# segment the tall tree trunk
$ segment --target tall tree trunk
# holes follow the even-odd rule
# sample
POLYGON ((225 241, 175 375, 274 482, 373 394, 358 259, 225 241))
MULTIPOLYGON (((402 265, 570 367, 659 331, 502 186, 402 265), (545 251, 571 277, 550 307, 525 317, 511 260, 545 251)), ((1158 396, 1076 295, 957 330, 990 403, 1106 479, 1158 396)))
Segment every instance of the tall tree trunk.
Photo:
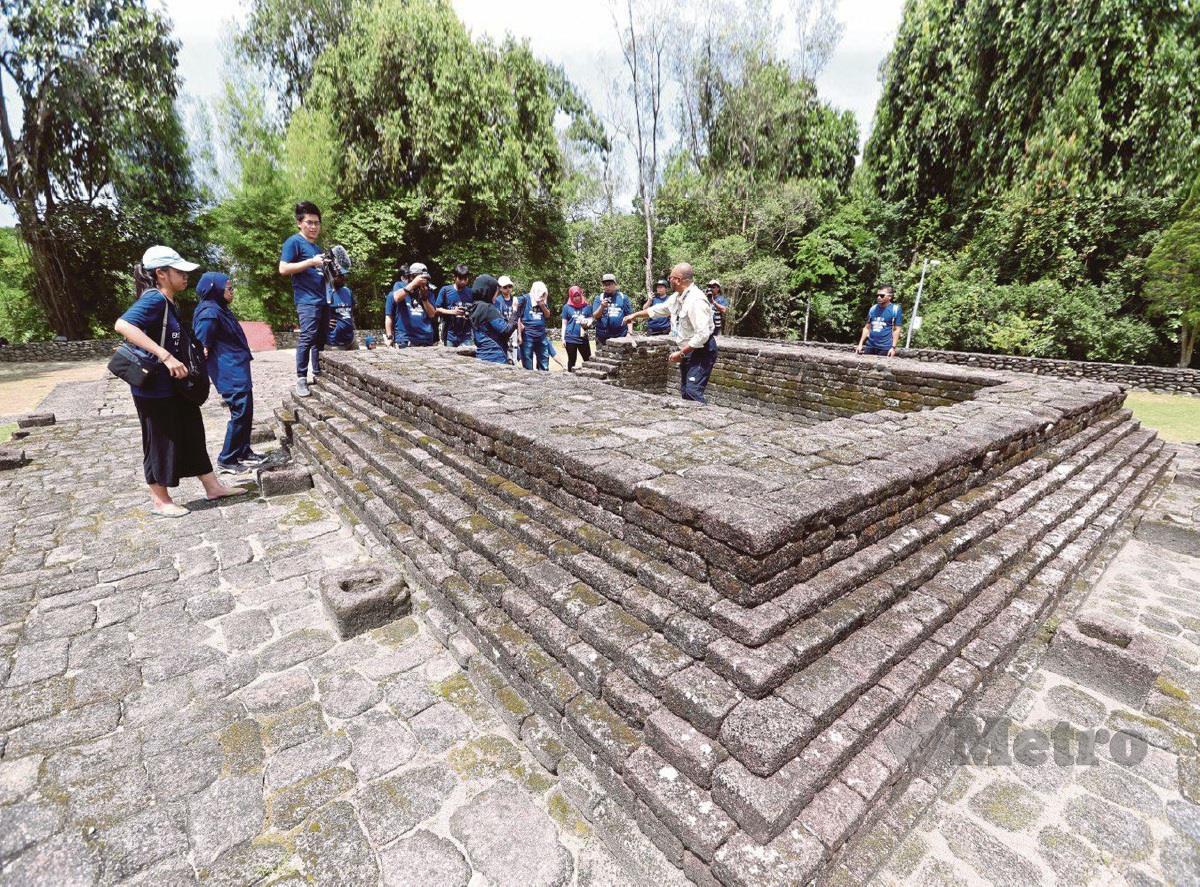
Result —
POLYGON ((58 243, 53 231, 28 208, 19 208, 18 215, 20 232, 29 251, 34 274, 34 299, 42 308, 51 327, 56 333, 72 340, 85 339, 89 332, 85 316, 72 296, 69 281, 59 254, 58 243))
POLYGON ((1184 324, 1181 329, 1180 342, 1180 351, 1179 368, 1189 368, 1192 359, 1197 336, 1200 331, 1200 327, 1190 327, 1184 324))
POLYGON ((653 256, 654 244, 653 223, 649 212, 644 212, 646 232, 645 289, 645 294, 651 294, 655 293, 654 280, 653 256))

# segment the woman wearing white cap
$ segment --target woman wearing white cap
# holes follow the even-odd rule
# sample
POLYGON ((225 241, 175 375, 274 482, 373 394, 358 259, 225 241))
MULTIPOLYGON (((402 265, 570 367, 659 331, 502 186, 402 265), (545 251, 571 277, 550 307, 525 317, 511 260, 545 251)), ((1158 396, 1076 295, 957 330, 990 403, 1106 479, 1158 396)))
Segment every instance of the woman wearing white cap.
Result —
POLYGON ((180 358, 184 356, 184 335, 177 312, 176 296, 187 288, 189 272, 199 267, 168 247, 156 246, 149 248, 133 271, 137 300, 117 321, 114 329, 136 349, 160 361, 142 384, 130 386, 141 427, 144 477, 150 491, 153 515, 174 518, 188 513, 187 509, 173 502, 169 488, 176 487, 181 477, 198 476, 209 500, 246 493, 243 488, 224 486, 215 476, 207 450, 203 423, 199 406, 175 393, 171 380, 187 378, 188 370, 180 358))

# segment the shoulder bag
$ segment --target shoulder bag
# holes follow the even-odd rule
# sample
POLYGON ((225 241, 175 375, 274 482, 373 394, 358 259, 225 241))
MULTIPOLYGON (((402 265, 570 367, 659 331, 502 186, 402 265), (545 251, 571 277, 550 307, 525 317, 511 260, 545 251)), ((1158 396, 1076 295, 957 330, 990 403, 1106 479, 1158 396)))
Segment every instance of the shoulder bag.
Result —
MULTIPOLYGON (((151 375, 161 364, 156 358, 148 355, 126 342, 121 342, 108 362, 107 369, 117 377, 131 386, 143 386, 151 375)), ((159 347, 165 347, 168 307, 164 305, 164 315, 159 347)))

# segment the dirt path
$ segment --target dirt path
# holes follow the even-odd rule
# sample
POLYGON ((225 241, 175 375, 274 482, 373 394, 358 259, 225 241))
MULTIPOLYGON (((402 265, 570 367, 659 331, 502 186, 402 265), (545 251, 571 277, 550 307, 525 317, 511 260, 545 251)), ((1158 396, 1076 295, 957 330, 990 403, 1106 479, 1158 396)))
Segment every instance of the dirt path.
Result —
POLYGON ((60 382, 95 381, 104 377, 106 370, 106 359, 92 361, 17 363, 0 363, 0 417, 18 415, 33 411, 46 395, 60 382))

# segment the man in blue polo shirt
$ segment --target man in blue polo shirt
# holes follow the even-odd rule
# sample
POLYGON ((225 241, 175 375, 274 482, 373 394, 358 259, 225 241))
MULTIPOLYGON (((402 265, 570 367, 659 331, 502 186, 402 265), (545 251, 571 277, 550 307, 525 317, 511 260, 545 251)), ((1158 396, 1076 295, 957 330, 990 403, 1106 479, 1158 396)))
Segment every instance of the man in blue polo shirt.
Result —
POLYGON ((434 304, 442 324, 442 342, 452 348, 472 342, 471 324, 466 314, 472 302, 472 292, 470 288, 470 274, 467 265, 459 264, 453 271, 454 283, 445 285, 438 291, 434 304))
POLYGON ((322 270, 324 256, 317 243, 321 229, 321 210, 308 200, 295 204, 294 212, 298 233, 292 235, 283 243, 278 270, 280 275, 292 278, 294 297, 300 331, 296 351, 296 393, 303 398, 309 396, 307 376, 311 364, 314 378, 320 375, 319 353, 325 342, 329 320, 328 306, 326 302, 326 283, 322 270))
POLYGON ((901 335, 903 320, 901 306, 893 304, 894 288, 890 285, 879 286, 876 294, 877 302, 869 311, 867 321, 862 330, 856 351, 861 354, 894 356, 901 335))
MULTIPOLYGON (((648 336, 660 336, 669 334, 671 330, 671 320, 669 316, 659 317, 652 317, 647 321, 646 330, 648 336)), ((655 305, 665 303, 669 298, 668 283, 665 279, 661 279, 656 282, 655 293, 643 304, 643 309, 648 309, 655 305)))
POLYGON ((591 307, 592 316, 595 322, 597 344, 602 346, 608 338, 627 336, 624 319, 632 313, 634 309, 628 297, 617 289, 617 280, 614 274, 607 273, 602 276, 603 292, 594 297, 591 307))
POLYGON ((398 282, 388 297, 385 307, 388 315, 391 342, 396 348, 430 346, 437 344, 436 313, 429 289, 429 273, 424 263, 414 262, 408 269, 409 280, 403 284, 398 282))

